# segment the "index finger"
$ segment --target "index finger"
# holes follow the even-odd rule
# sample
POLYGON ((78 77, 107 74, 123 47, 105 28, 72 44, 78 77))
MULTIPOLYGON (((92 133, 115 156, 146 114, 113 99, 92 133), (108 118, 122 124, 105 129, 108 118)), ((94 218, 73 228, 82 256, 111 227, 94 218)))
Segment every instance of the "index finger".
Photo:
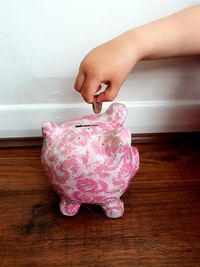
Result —
POLYGON ((76 80, 74 86, 75 90, 79 92, 80 92, 84 83, 85 79, 85 75, 80 69, 79 72, 76 78, 76 80))
POLYGON ((86 75, 86 78, 82 87, 81 92, 82 96, 86 102, 90 104, 93 103, 94 99, 94 96, 97 91, 101 88, 101 81, 97 81, 99 80, 88 78, 86 75))

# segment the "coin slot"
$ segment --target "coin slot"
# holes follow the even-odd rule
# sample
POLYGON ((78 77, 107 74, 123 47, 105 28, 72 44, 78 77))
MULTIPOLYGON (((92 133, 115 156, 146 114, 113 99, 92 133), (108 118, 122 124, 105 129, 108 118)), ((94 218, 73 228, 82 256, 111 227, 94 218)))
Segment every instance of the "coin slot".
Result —
POLYGON ((89 125, 91 124, 87 125, 78 125, 74 126, 77 128, 82 127, 88 127, 99 126, 95 124, 89 125))

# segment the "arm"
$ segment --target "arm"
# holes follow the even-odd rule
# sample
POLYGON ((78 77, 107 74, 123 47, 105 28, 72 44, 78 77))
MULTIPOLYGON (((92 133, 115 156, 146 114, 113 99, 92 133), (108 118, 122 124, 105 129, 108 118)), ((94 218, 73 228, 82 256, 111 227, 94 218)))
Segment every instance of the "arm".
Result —
POLYGON ((81 93, 86 102, 92 103, 94 95, 99 89, 102 83, 107 84, 106 90, 98 96, 97 102, 111 101, 116 97, 122 84, 137 62, 141 60, 155 59, 188 55, 195 55, 200 54, 200 4, 199 4, 169 16, 137 28, 128 31, 108 42, 97 47, 90 51, 83 60, 80 66, 79 73, 76 79, 75 85, 75 89, 81 93))
POLYGON ((130 41, 134 42, 134 39, 137 39, 138 45, 142 45, 142 52, 141 56, 145 59, 153 59, 170 57, 179 56, 200 54, 200 4, 184 10, 162 19, 153 22, 138 28, 131 30, 126 33, 129 37, 130 41))

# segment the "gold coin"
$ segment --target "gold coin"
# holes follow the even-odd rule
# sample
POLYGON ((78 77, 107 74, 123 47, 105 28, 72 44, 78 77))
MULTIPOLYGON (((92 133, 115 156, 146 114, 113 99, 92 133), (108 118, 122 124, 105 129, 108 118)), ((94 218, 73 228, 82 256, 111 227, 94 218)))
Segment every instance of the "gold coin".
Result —
POLYGON ((97 101, 97 96, 98 95, 94 96, 94 100, 92 105, 94 113, 99 114, 101 112, 102 108, 102 103, 98 102, 97 101))

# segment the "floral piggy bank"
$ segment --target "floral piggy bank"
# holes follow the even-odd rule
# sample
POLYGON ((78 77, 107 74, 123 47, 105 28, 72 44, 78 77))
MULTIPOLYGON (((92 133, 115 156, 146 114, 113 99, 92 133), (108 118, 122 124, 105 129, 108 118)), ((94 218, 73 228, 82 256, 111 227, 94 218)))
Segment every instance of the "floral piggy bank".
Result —
POLYGON ((101 205, 106 215, 111 218, 117 218, 122 216, 124 211, 124 205, 120 198, 127 188, 131 179, 139 169, 139 156, 137 148, 131 146, 131 135, 130 130, 123 126, 127 114, 127 110, 123 104, 114 103, 102 114, 85 116, 77 119, 66 122, 59 126, 52 122, 45 122, 42 127, 44 141, 42 151, 42 162, 44 166, 51 184, 57 193, 61 197, 60 204, 60 210, 62 214, 69 216, 75 215, 82 203, 90 203, 101 205))

